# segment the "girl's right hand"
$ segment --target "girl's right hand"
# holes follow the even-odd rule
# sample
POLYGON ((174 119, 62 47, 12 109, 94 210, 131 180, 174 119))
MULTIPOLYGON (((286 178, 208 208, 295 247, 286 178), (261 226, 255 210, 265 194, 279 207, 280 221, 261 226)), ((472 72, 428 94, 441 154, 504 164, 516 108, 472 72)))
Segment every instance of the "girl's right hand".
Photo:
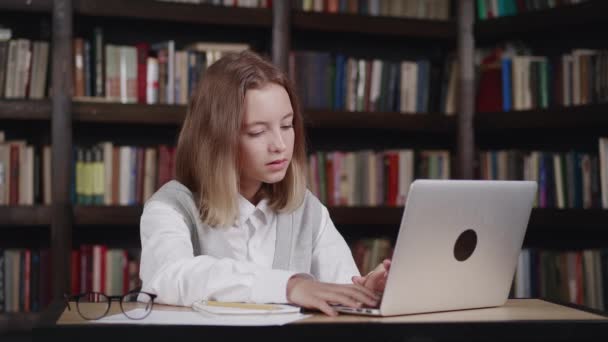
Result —
POLYGON ((308 278, 295 275, 289 279, 287 286, 287 298, 290 303, 306 308, 313 309, 318 309, 330 316, 335 316, 339 313, 332 308, 330 304, 339 304, 357 308, 365 304, 373 307, 378 305, 379 301, 379 297, 371 290, 363 286, 356 284, 334 284, 321 282, 308 278))

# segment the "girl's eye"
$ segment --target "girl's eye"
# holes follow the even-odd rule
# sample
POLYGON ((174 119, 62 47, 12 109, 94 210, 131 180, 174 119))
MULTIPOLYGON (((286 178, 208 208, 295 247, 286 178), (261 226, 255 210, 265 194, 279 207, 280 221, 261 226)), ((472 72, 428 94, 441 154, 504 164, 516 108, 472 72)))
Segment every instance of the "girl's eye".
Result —
POLYGON ((262 131, 258 132, 249 132, 248 135, 252 137, 256 137, 261 135, 264 132, 262 131))
POLYGON ((293 125, 292 124, 288 125, 282 126, 283 129, 289 129, 293 127, 293 125))

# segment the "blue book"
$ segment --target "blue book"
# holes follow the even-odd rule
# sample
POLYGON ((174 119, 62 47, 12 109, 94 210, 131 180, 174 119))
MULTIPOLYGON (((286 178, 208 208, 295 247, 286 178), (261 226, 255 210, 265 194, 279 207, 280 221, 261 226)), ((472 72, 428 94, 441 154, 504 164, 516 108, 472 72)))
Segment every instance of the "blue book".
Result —
POLYGON ((345 99, 344 98, 345 88, 346 78, 345 80, 346 74, 346 69, 345 71, 346 63, 346 58, 343 54, 336 55, 336 67, 335 90, 335 110, 344 110, 345 106, 344 103, 345 99))
POLYGON ((503 111, 507 112, 512 109, 512 61, 509 57, 502 60, 502 73, 503 105, 503 111))
POLYGON ((428 112, 428 107, 429 85, 430 65, 429 61, 425 60, 421 60, 417 62, 418 66, 417 92, 416 111, 418 113, 424 113, 428 112))

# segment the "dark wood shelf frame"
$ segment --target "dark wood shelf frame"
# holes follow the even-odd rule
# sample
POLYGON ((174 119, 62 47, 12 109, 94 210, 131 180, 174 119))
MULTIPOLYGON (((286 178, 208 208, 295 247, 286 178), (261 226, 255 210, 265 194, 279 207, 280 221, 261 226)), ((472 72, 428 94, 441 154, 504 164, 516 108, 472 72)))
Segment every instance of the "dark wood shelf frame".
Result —
POLYGON ((476 113, 475 118, 475 123, 476 131, 512 129, 530 129, 549 130, 554 129, 587 128, 608 127, 608 103, 595 104, 576 106, 560 107, 520 111, 489 113, 476 113))
POLYGON ((38 205, 32 206, 0 206, 0 226, 12 227, 19 226, 50 226, 52 218, 52 211, 50 206, 38 205))
MULTIPOLYGON (((534 208, 530 217, 529 230, 574 229, 580 228, 598 230, 604 230, 608 221, 608 210, 596 209, 568 209, 534 208)), ((374 207, 356 206, 358 207, 327 207, 335 225, 389 225, 398 226, 402 220, 403 207, 390 207, 386 206, 374 207)), ((143 208, 140 204, 133 206, 74 206, 74 224, 83 226, 90 225, 138 225, 143 208)))
POLYGON ((388 17, 382 16, 365 16, 353 14, 337 13, 321 13, 297 11, 293 11, 292 19, 293 25, 293 29, 300 30, 310 30, 328 32, 376 34, 390 36, 409 38, 433 39, 453 42, 457 33, 455 20, 447 20, 445 21, 411 18, 388 17))
POLYGON ((500 40, 511 38, 518 35, 533 33, 553 32, 557 29, 575 30, 577 26, 586 25, 596 23, 607 23, 606 18, 606 14, 608 11, 608 2, 604 0, 591 0, 577 4, 562 6, 550 9, 522 13, 515 16, 508 16, 476 22, 474 31, 476 38, 479 42, 487 43, 500 40))
POLYGON ((11 120, 9 119, 18 120, 50 120, 51 116, 51 100, 8 100, 2 99, 0 102, 0 120, 11 120))
POLYGON ((41 320, 42 313, 37 312, 33 312, 27 313, 19 312, 17 313, 0 313, 0 336, 6 333, 15 332, 32 331, 32 329, 38 325, 41 320))
POLYGON ((186 23, 220 25, 227 26, 259 27, 271 29, 272 25, 272 10, 262 8, 244 8, 182 3, 141 0, 131 0, 127 1, 119 0, 75 0, 74 12, 80 15, 118 17, 170 21, 186 23))
POLYGON ((37 12, 46 12, 50 13, 53 4, 52 0, 3 0, 0 3, 0 10, 12 10, 16 11, 37 12))

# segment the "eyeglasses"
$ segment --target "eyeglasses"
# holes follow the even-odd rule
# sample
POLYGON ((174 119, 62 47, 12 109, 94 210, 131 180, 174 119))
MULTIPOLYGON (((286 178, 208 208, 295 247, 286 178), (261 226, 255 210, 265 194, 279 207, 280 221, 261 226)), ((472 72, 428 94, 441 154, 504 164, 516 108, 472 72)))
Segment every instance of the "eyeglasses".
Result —
POLYGON ((77 311, 80 316, 87 320, 97 320, 107 315, 110 310, 112 301, 119 301, 121 310, 124 315, 130 319, 135 320, 140 320, 146 318, 152 311, 154 300, 157 296, 153 294, 137 290, 133 290, 124 295, 118 296, 111 296, 98 292, 88 292, 75 295, 71 295, 63 294, 68 310, 71 311, 70 301, 75 302, 77 311))

